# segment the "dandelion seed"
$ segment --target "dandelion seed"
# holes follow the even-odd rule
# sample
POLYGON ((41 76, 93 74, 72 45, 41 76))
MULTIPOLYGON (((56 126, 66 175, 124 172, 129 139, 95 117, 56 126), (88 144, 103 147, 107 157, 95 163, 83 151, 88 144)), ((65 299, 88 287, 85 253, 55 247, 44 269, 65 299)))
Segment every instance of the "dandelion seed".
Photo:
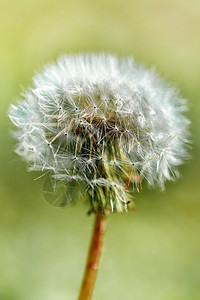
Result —
MULTIPOLYGON (((9 112, 10 119, 18 129, 15 133, 18 143, 16 152, 25 159, 30 170, 51 171, 54 184, 63 182, 62 187, 76 181, 84 185, 90 199, 90 211, 95 212, 99 210, 126 211, 130 203, 129 192, 140 187, 142 181, 146 181, 149 186, 157 186, 164 189, 165 180, 172 180, 179 175, 177 168, 187 158, 188 130, 189 122, 183 114, 187 107, 184 100, 179 97, 177 91, 169 86, 158 77, 154 70, 146 70, 143 66, 138 64, 131 58, 119 59, 115 56, 102 54, 96 55, 85 55, 63 56, 54 64, 47 65, 42 72, 37 74, 34 78, 32 87, 28 88, 16 106, 11 105, 9 112)), ((68 201, 61 202, 63 206, 68 201)))

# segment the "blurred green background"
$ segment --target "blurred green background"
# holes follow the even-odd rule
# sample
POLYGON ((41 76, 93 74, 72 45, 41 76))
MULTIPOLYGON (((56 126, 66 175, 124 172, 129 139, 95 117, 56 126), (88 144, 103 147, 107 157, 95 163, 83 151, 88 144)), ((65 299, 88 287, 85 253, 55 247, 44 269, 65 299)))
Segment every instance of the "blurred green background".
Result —
POLYGON ((193 144, 192 159, 180 168, 183 177, 176 183, 167 183, 165 193, 144 189, 140 195, 135 194, 136 213, 123 215, 115 214, 109 217, 103 257, 93 300, 145 300, 200 300, 200 177, 199 164, 200 136, 199 132, 200 120, 200 0, 138 1, 116 0, 86 1, 76 0, 72 1, 38 0, 0 0, 0 171, 0 300, 73 300, 77 299, 92 229, 93 217, 86 216, 87 208, 82 202, 76 206, 63 209, 53 208, 43 201, 40 181, 34 181, 36 174, 26 172, 25 164, 13 152, 15 142, 10 135, 11 124, 7 116, 8 107, 31 81, 34 72, 47 62, 56 59, 60 54, 69 53, 105 51, 123 56, 131 55, 135 57, 136 61, 145 63, 147 67, 155 65, 159 73, 181 90, 181 96, 188 99, 189 111, 187 115, 192 121, 191 127, 193 144))

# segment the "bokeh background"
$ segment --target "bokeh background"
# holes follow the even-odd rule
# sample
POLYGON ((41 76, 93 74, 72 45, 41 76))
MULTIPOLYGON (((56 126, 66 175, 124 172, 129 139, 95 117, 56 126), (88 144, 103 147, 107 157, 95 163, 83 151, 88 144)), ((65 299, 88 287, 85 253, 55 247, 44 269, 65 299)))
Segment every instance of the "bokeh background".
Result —
POLYGON ((26 166, 13 151, 15 142, 10 135, 11 124, 7 116, 8 107, 30 83, 35 71, 40 69, 42 65, 65 53, 94 52, 102 51, 122 56, 133 55, 136 61, 145 63, 147 67, 155 66, 158 72, 181 91, 180 95, 188 100, 189 110, 187 115, 192 121, 191 127, 193 146, 191 151, 192 159, 180 168, 183 177, 176 183, 167 183, 165 193, 145 189, 139 194, 135 194, 136 213, 121 215, 113 214, 109 218, 103 257, 93 300, 195 300, 200 299, 200 157, 200 99, 200 0, 187 1, 183 0, 139 0, 64 1, 60 0, 0 0, 0 180, 0 300, 73 300, 77 299, 92 230, 93 218, 86 215, 87 206, 81 203, 76 206, 63 209, 53 208, 44 201, 41 193, 42 187, 40 180, 35 182, 36 174, 26 172, 26 166))

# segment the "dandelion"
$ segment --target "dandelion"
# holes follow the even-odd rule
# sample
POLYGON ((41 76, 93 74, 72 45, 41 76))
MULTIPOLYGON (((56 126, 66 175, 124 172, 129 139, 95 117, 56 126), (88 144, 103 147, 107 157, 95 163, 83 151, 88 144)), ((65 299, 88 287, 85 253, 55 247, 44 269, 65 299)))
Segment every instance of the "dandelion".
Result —
POLYGON ((187 158, 188 130, 189 122, 183 114, 186 109, 185 100, 179 98, 178 92, 158 77, 154 69, 146 70, 143 65, 136 64, 132 58, 120 59, 115 56, 102 54, 96 55, 85 55, 63 56, 55 63, 47 65, 42 72, 34 77, 32 86, 25 91, 17 106, 11 105, 9 112, 10 119, 19 129, 14 133, 18 141, 16 152, 27 161, 29 170, 49 172, 49 180, 44 187, 44 194, 47 199, 52 195, 51 203, 56 206, 63 206, 77 198, 74 193, 79 193, 78 198, 87 198, 89 203, 89 213, 95 212, 97 216, 92 245, 79 300, 90 299, 102 244, 102 238, 105 228, 106 213, 115 211, 123 212, 134 208, 131 191, 140 190, 143 181, 152 187, 164 188, 166 180, 173 180, 179 176, 177 167, 187 158), (60 188, 64 190, 64 195, 59 193, 60 188), (93 278, 93 283, 89 282, 88 277, 93 278), (51 192, 48 186, 51 182, 51 192))

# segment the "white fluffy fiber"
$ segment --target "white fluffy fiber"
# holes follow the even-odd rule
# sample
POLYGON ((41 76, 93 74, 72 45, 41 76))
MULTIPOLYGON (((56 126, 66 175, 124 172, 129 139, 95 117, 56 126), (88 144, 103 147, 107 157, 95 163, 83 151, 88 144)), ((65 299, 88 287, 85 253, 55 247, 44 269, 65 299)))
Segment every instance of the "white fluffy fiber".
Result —
POLYGON ((135 63, 132 58, 120 59, 113 55, 97 54, 79 54, 81 55, 61 56, 56 63, 50 63, 39 73, 33 78, 33 85, 26 90, 16 106, 12 105, 9 112, 10 119, 18 128, 15 135, 18 140, 16 152, 27 161, 31 170, 52 170, 58 179, 62 177, 77 178, 86 181, 88 185, 92 185, 96 180, 101 180, 96 169, 98 160, 103 159, 107 167, 115 160, 122 168, 128 164, 132 165, 134 169, 141 179, 145 179, 151 187, 156 184, 163 188, 165 180, 171 180, 178 175, 177 166, 181 164, 187 156, 188 128, 189 122, 182 113, 186 110, 185 100, 179 98, 176 90, 170 87, 160 79, 154 70, 146 70, 143 65, 135 63), (104 155, 107 146, 103 144, 105 138, 118 143, 122 156, 117 152, 116 157, 109 161, 109 157, 104 155), (93 138, 93 144, 91 140, 88 149, 83 149, 87 144, 84 139, 93 138), (93 170, 91 178, 91 169, 93 170))

